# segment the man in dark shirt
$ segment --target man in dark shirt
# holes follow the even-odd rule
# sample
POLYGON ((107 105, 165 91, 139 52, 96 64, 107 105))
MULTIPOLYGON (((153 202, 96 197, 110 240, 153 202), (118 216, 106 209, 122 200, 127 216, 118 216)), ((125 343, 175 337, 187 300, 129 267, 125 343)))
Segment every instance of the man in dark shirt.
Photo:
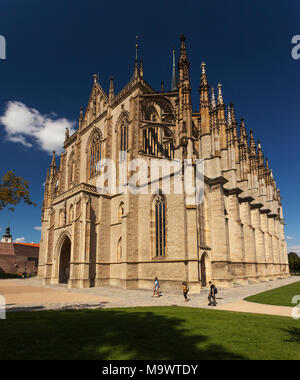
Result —
POLYGON ((208 306, 216 306, 217 304, 215 294, 215 289, 216 289, 214 284, 210 281, 209 280, 210 292, 208 298, 209 302, 208 306))

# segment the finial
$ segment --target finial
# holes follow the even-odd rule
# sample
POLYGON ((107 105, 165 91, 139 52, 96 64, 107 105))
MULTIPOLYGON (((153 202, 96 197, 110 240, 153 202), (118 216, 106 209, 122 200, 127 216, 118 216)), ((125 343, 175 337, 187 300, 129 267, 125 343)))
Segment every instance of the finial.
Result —
POLYGON ((140 77, 143 78, 144 73, 143 64, 143 60, 141 60, 140 63, 140 77))
POLYGON ((93 75, 94 81, 95 84, 99 78, 98 74, 95 74, 93 75))
POLYGON ((227 108, 227 117, 228 125, 231 125, 232 123, 231 114, 231 110, 229 105, 227 108))
POLYGON ((206 73, 206 66, 205 62, 202 62, 201 65, 201 69, 202 75, 205 75, 206 73))
POLYGON ((244 118, 241 118, 240 129, 240 137, 241 141, 247 145, 247 136, 245 124, 244 118))
POLYGON ((180 39, 183 43, 186 39, 186 38, 184 34, 183 33, 180 37, 180 39))
POLYGON ((161 85, 161 92, 164 93, 165 92, 164 83, 162 80, 161 85))
POLYGON ((114 96, 114 87, 113 76, 110 76, 110 80, 109 95, 109 102, 110 104, 113 100, 114 96))
POLYGON ((211 90, 211 104, 214 109, 216 106, 215 94, 215 90, 213 87, 211 90))
POLYGON ((136 37, 136 62, 138 59, 138 46, 139 48, 138 42, 138 38, 139 38, 137 34, 136 37))
POLYGON ((230 104, 231 118, 233 123, 236 123, 236 119, 234 109, 234 104, 232 103, 230 104))
POLYGON ((177 89, 176 72, 176 68, 175 64, 176 66, 175 57, 175 52, 174 47, 172 52, 173 54, 173 63, 172 78, 172 82, 171 91, 176 91, 177 89))
POLYGON ((222 84, 220 83, 218 83, 218 105, 224 105, 224 103, 222 93, 222 84))
POLYGON ((70 129, 66 128, 65 133, 65 141, 69 139, 69 130, 70 129))

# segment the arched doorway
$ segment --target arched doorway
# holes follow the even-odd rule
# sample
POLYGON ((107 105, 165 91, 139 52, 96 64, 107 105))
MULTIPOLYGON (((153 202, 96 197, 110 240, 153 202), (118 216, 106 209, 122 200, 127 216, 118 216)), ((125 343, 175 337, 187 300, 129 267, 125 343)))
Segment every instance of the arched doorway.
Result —
POLYGON ((203 253, 201 258, 200 265, 201 280, 201 284, 204 288, 205 287, 207 286, 210 279, 210 270, 209 259, 207 253, 203 253))
POLYGON ((69 279, 70 273, 70 269, 71 249, 71 243, 70 238, 66 237, 61 247, 60 257, 59 270, 59 283, 65 283, 67 284, 69 279))

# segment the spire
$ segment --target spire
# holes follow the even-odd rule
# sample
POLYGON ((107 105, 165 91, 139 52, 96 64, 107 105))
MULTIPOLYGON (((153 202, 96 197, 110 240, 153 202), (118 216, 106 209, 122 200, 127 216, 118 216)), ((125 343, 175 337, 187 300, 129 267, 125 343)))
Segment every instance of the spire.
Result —
POLYGON ((82 127, 83 122, 84 118, 83 111, 84 113, 84 108, 82 107, 80 107, 79 123, 79 129, 83 128, 82 127))
POLYGON ((45 184, 48 184, 49 182, 50 176, 50 172, 48 167, 47 172, 45 184))
POLYGON ((94 82, 95 84, 97 82, 99 78, 98 74, 94 74, 93 76, 94 82))
POLYGON ((239 156, 240 162, 244 161, 248 161, 248 148, 247 135, 245 125, 244 118, 241 119, 240 128, 239 149, 240 153, 240 158, 239 156))
POLYGON ((136 34, 136 59, 134 60, 138 61, 138 46, 139 48, 138 41, 138 37, 136 34))
POLYGON ((239 143, 238 134, 237 128, 238 128, 234 110, 234 105, 232 102, 230 105, 231 118, 232 122, 232 130, 233 142, 235 145, 237 147, 239 143))
POLYGON ((206 85, 208 85, 207 77, 206 72, 206 66, 205 62, 202 62, 201 65, 201 84, 206 85))
POLYGON ((65 133, 65 140, 66 142, 69 138, 69 130, 70 129, 66 128, 65 133))
POLYGON ((227 119, 228 125, 231 129, 232 126, 232 124, 231 113, 230 106, 228 106, 227 109, 227 119))
POLYGON ((112 75, 110 78, 109 96, 109 103, 111 104, 114 98, 114 83, 112 75))
POLYGON ((144 74, 143 64, 143 60, 141 60, 140 63, 140 77, 143 78, 144 74))
POLYGON ((229 105, 227 108, 227 128, 226 132, 227 136, 227 147, 231 146, 233 140, 232 131, 232 125, 231 110, 229 105))
POLYGON ((260 179, 264 178, 265 173, 264 156, 262 150, 261 144, 259 140, 258 143, 257 153, 258 171, 258 178, 260 179))
POLYGON ((222 93, 222 87, 221 83, 218 83, 218 97, 217 102, 218 100, 218 105, 224 105, 224 103, 222 93))
POLYGON ((252 157, 256 157, 257 152, 256 151, 256 145, 254 139, 253 132, 254 131, 250 130, 250 154, 252 157))
POLYGON ((240 129, 240 140, 241 144, 243 144, 247 147, 248 147, 247 134, 245 125, 244 118, 241 118, 240 129))
POLYGON ((165 91, 164 83, 162 80, 161 85, 161 93, 164 93, 165 91))
POLYGON ((173 48, 173 63, 172 78, 172 82, 171 91, 176 91, 177 89, 176 73, 175 58, 175 51, 173 48))
POLYGON ((271 176, 268 158, 266 158, 265 163, 265 177, 266 185, 270 185, 271 183, 271 176))
POLYGON ((206 64, 203 62, 202 61, 201 68, 201 74, 199 91, 200 93, 200 111, 201 109, 202 108, 209 107, 209 87, 207 79, 206 70, 206 64))
POLYGON ((56 171, 56 164, 55 149, 53 152, 51 164, 50 169, 50 177, 53 177, 55 175, 56 171))
POLYGON ((185 40, 186 40, 185 36, 183 34, 180 38, 181 41, 180 56, 178 64, 179 74, 181 84, 183 82, 185 82, 189 84, 190 80, 189 73, 189 68, 190 64, 187 57, 185 40))
POLYGON ((134 79, 138 78, 139 74, 138 69, 138 45, 139 47, 138 42, 138 36, 136 36, 136 43, 135 48, 136 52, 135 59, 134 74, 134 79))
POLYGON ((256 146, 253 135, 253 131, 251 129, 250 132, 250 145, 249 150, 250 166, 250 171, 257 170, 257 155, 256 146))
POLYGON ((211 90, 211 104, 212 108, 216 108, 215 92, 215 90, 213 87, 211 90))
POLYGON ((220 131, 220 149, 226 149, 227 147, 227 128, 225 112, 225 105, 223 100, 222 91, 222 86, 219 82, 218 87, 217 110, 217 117, 218 127, 220 131))

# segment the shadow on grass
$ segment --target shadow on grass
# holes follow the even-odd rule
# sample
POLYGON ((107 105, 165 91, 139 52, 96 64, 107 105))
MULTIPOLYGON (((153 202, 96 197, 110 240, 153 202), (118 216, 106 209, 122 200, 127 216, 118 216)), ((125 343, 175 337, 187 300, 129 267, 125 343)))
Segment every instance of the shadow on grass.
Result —
POLYGON ((0 349, 0 358, 5 359, 86 359, 102 360, 123 359, 131 360, 144 359, 150 360, 159 359, 195 360, 200 359, 247 359, 247 358, 229 351, 221 345, 210 341, 209 332, 192 326, 194 318, 201 318, 201 313, 189 312, 184 308, 172 308, 171 312, 165 308, 149 312, 144 309, 125 309, 80 310, 54 311, 27 313, 14 313, 6 322, 6 326, 0 325, 1 344, 0 349))
POLYGON ((285 332, 289 334, 289 338, 288 342, 293 342, 300 343, 300 329, 298 328, 292 327, 288 329, 281 329, 285 332))
POLYGON ((51 303, 49 308, 48 309, 43 305, 39 305, 20 306, 12 307, 15 305, 11 304, 6 305, 7 307, 7 311, 8 313, 13 312, 22 312, 41 311, 45 311, 50 309, 58 311, 59 310, 63 311, 66 310, 87 309, 98 309, 103 307, 107 302, 103 302, 99 303, 95 304, 82 304, 84 303, 77 304, 71 303, 73 304, 68 305, 51 307, 51 303))

